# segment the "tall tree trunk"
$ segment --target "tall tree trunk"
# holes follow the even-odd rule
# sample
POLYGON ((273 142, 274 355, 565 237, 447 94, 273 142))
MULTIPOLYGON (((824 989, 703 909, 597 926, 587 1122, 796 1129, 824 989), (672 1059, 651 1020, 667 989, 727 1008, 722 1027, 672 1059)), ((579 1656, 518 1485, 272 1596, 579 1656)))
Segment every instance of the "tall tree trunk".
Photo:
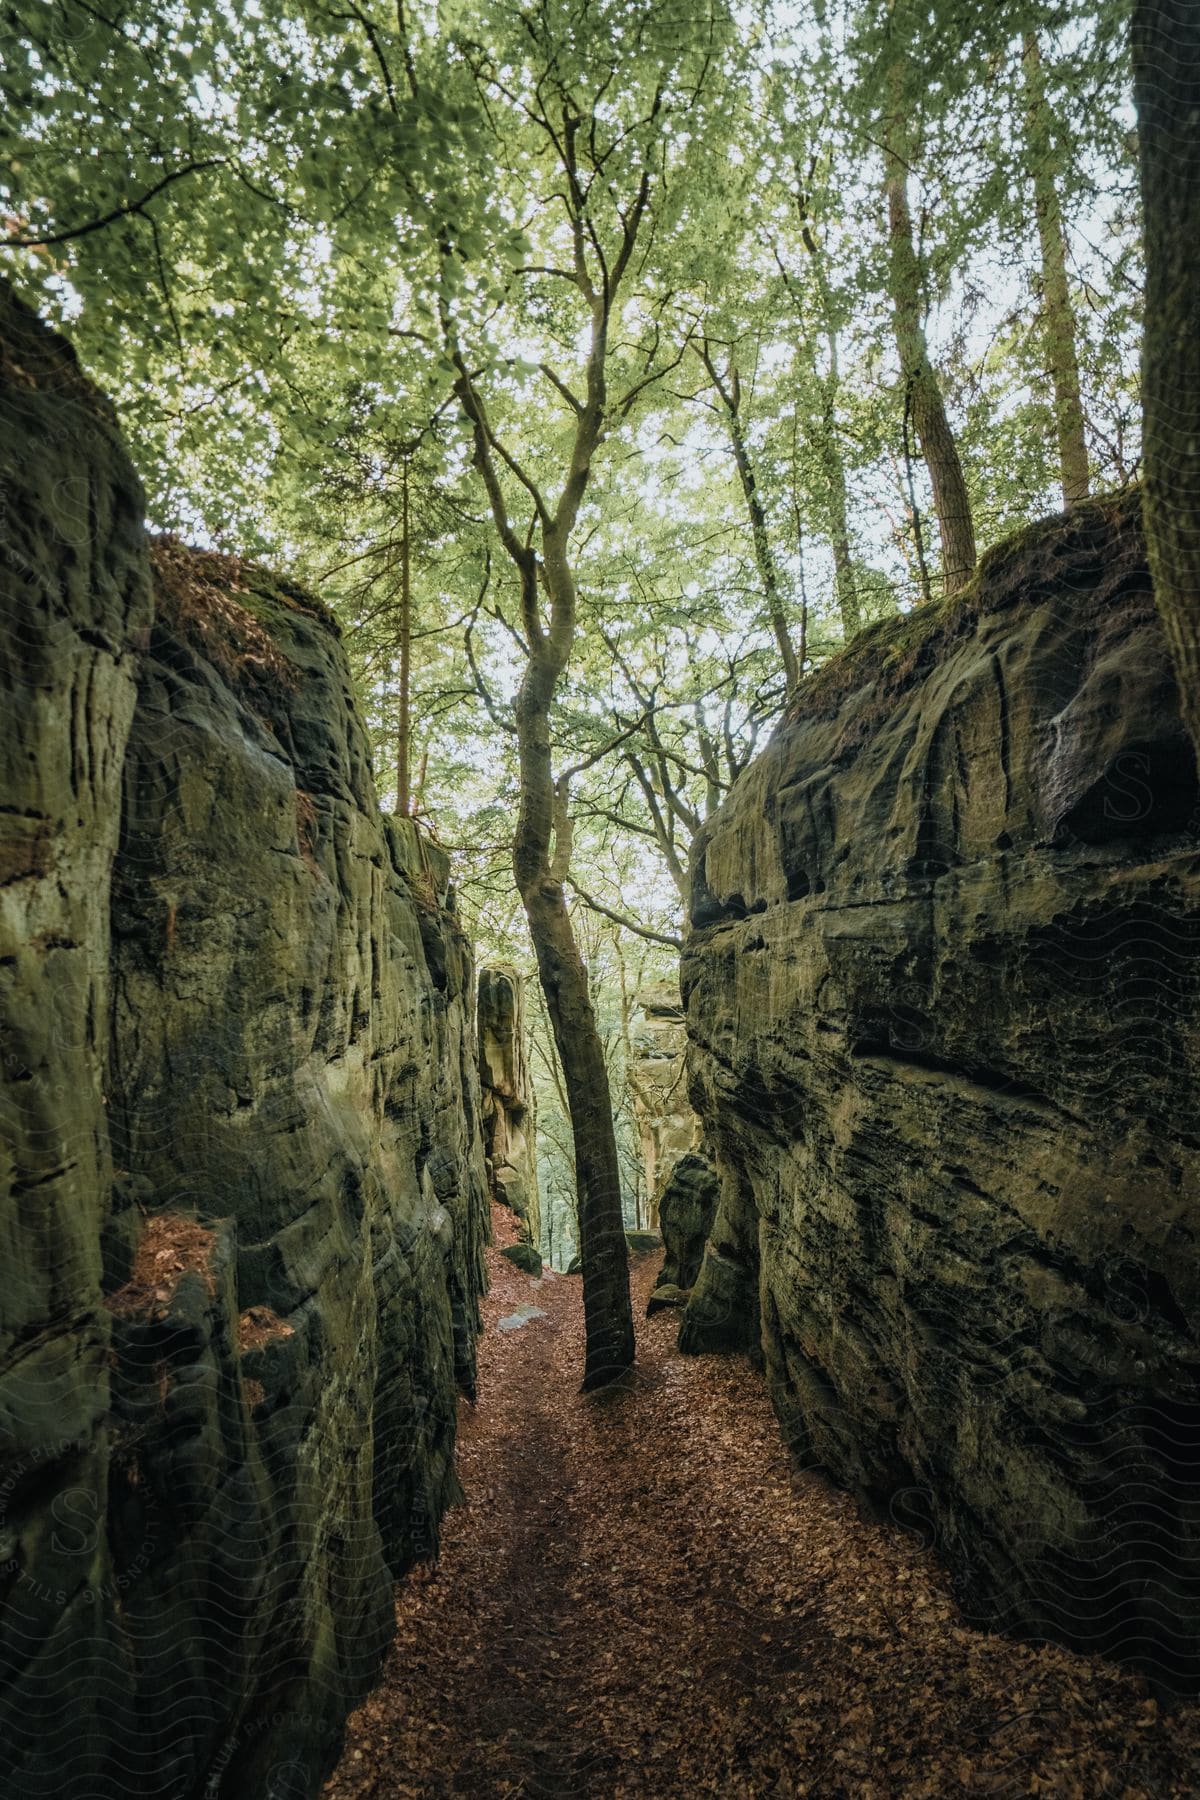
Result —
POLYGON ((1146 256, 1145 326, 1143 347, 1144 471, 1143 507, 1156 600, 1176 671, 1183 717, 1200 758, 1200 259, 1200 9, 1194 0, 1135 0, 1132 21, 1134 85, 1138 119, 1146 256))
POLYGON ((410 755, 411 726, 410 720, 411 644, 411 573, 409 463, 406 455, 403 463, 402 484, 402 542, 399 662, 399 692, 397 738, 397 814, 407 816, 411 810, 410 755))
POLYGON ((861 611, 854 574, 850 535, 845 467, 837 434, 837 401, 840 390, 839 345, 836 331, 830 326, 827 335, 830 359, 829 371, 824 384, 824 410, 821 452, 827 487, 830 535, 834 566, 835 592, 845 640, 849 641, 862 627, 861 611))
POLYGON ((740 377, 732 360, 727 376, 721 376, 705 340, 699 352, 724 410, 733 456, 749 517, 755 560, 763 590, 768 616, 779 650, 789 696, 797 685, 800 670, 785 613, 777 566, 769 535, 766 516, 742 422, 740 377))
POLYGON ((780 654, 788 693, 796 687, 800 671, 784 610, 777 567, 768 533, 766 518, 748 448, 737 411, 730 411, 727 416, 732 447, 752 529, 752 539, 756 564, 762 584, 769 618, 780 654))
MULTIPOLYGON (((574 1144, 586 1339, 584 1389, 602 1386, 630 1367, 634 1359, 634 1337, 616 1140, 607 1067, 588 988, 586 968, 577 948, 560 870, 552 868, 551 853, 555 807, 549 721, 552 698, 567 657, 548 637, 528 659, 515 704, 520 775, 520 801, 513 848, 514 875, 526 914, 568 1099, 574 1144)), ((531 553, 521 578, 535 588, 536 567, 531 553)))
POLYGON ((916 492, 910 437, 910 418, 907 410, 903 421, 902 438, 905 497, 912 537, 913 556, 916 566, 922 604, 931 603, 933 597, 927 558, 925 552, 925 532, 916 492))
MULTIPOLYGON (((825 477, 829 535, 834 563, 835 595, 846 642, 861 629, 861 610, 853 568, 845 467, 837 430, 837 411, 841 385, 839 343, 835 308, 824 261, 811 218, 806 180, 799 161, 794 159, 795 182, 794 197, 801 228, 801 239, 809 254, 822 313, 825 321, 829 363, 825 377, 818 377, 822 389, 823 409, 820 455, 825 477)), ((800 536, 799 504, 795 505, 798 541, 800 536)), ((807 603, 804 599, 805 629, 802 635, 807 638, 807 603)), ((795 446, 793 440, 793 469, 795 464, 795 446)), ((801 654, 801 667, 807 658, 801 654)), ((810 351, 815 375, 815 360, 810 351)))
POLYGON ((906 120, 903 67, 896 63, 890 74, 889 114, 885 138, 885 185, 889 225, 889 269, 895 336, 904 386, 906 415, 914 427, 929 474, 941 539, 944 592, 949 596, 963 587, 975 571, 976 549, 971 507, 956 443, 946 412, 940 383, 931 362, 922 317, 921 269, 915 245, 907 184, 912 146, 906 120))
POLYGON ((1067 275, 1067 246, 1058 191, 1056 152, 1037 33, 1029 32, 1024 39, 1023 65, 1026 101, 1027 157, 1034 195, 1042 271, 1042 320, 1046 367, 1054 390, 1054 408, 1063 498, 1067 508, 1089 496, 1089 468, 1077 351, 1076 324, 1067 275))
MULTIPOLYGON (((556 798, 550 739, 550 713, 555 692, 569 662, 577 626, 577 595, 568 547, 610 417, 606 382, 609 326, 645 220, 654 182, 649 161, 644 165, 628 208, 620 212, 620 234, 605 257, 586 207, 593 177, 581 178, 579 155, 581 117, 564 93, 557 127, 541 119, 561 161, 574 248, 572 280, 591 316, 583 400, 546 364, 543 371, 574 416, 574 428, 557 502, 551 507, 531 473, 497 436, 459 345, 445 289, 441 296, 441 332, 456 371, 456 392, 472 430, 475 462, 501 542, 519 577, 526 662, 514 706, 519 768, 519 805, 513 844, 514 878, 524 906, 566 1088, 574 1141, 586 1338, 584 1388, 599 1387, 632 1366, 635 1350, 617 1146, 606 1061, 565 897, 567 854, 551 856, 556 798), (500 467, 517 482, 534 507, 533 526, 523 535, 513 526, 500 467)), ((615 410, 624 415, 646 382, 644 375, 615 410)))

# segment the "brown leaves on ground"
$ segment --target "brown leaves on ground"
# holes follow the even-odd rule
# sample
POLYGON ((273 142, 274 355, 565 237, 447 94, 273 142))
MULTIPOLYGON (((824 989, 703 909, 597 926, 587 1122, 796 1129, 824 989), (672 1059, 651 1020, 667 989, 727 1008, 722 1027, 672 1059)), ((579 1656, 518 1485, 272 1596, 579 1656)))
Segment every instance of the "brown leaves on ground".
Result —
POLYGON ((211 1260, 215 1239, 214 1231, 191 1218, 167 1212, 149 1218, 143 1228, 128 1281, 109 1297, 108 1304, 112 1310, 123 1314, 154 1309, 169 1304, 183 1274, 193 1271, 201 1276, 210 1295, 215 1291, 211 1260))
POLYGON ((242 1312, 238 1322, 238 1346, 240 1353, 261 1347, 280 1338, 294 1336, 294 1327, 284 1320, 269 1307, 262 1305, 255 1305, 242 1312))
MULTIPOLYGON (((460 1467, 468 1502, 446 1520, 440 1564, 417 1570, 397 1588, 397 1634, 381 1685, 351 1721, 344 1758, 325 1792, 335 1800, 406 1800, 415 1796, 596 1796, 598 1800, 657 1800, 663 1796, 891 1796, 1046 1795, 1154 1800, 1200 1793, 1200 1707, 1163 1717, 1137 1677, 1054 1646, 1031 1647, 973 1630, 962 1621, 937 1558, 899 1528, 863 1521, 850 1498, 789 1467, 760 1377, 740 1358, 681 1358, 673 1348, 678 1316, 666 1312, 639 1325, 639 1366, 628 1388, 581 1396, 582 1298, 578 1278, 525 1278, 493 1248, 477 1408, 462 1407, 460 1467), (546 1314, 501 1333, 496 1323, 531 1302, 546 1314)), ((642 1311, 659 1259, 634 1263, 635 1311, 642 1311)), ((507 1215, 496 1214, 499 1244, 515 1236, 507 1215)))

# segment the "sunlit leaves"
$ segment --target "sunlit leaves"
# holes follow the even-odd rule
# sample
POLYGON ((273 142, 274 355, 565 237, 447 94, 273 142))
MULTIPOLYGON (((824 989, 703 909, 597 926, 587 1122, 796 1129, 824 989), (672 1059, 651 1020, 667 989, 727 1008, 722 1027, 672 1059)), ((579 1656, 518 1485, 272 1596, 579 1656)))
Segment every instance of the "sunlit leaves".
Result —
MULTIPOLYGON (((1092 459, 1101 485, 1130 479, 1138 464, 1139 257, 1121 7, 1106 0, 1031 0, 995 9, 957 0, 754 5, 737 12, 674 0, 459 0, 400 19, 382 0, 347 9, 308 0, 232 7, 227 0, 141 0, 110 16, 72 0, 12 0, 0 84, 0 206, 9 235, 52 237, 129 208, 105 228, 5 257, 23 291, 70 328, 85 361, 114 392, 150 492, 154 522, 299 565, 343 606, 377 737, 381 787, 390 763, 389 560, 395 541, 397 446, 419 439, 418 736, 428 807, 454 842, 483 847, 463 875, 511 906, 501 828, 512 811, 507 741, 478 694, 462 636, 483 584, 488 538, 442 337, 444 305, 505 439, 535 483, 555 484, 570 436, 589 319, 553 133, 579 133, 590 221, 610 252, 641 170, 650 170, 654 201, 608 344, 610 418, 573 545, 580 576, 580 643, 553 730, 563 760, 590 753, 639 710, 631 680, 662 697, 661 728, 688 808, 705 804, 697 732, 729 733, 738 755, 781 696, 744 507, 688 335, 702 328, 742 372, 746 431, 794 631, 804 622, 811 660, 837 647, 833 558, 837 505, 831 448, 844 474, 853 579, 867 618, 916 592, 898 382, 887 326, 879 178, 880 72, 899 35, 907 46, 920 151, 912 178, 934 342, 985 543, 1054 501, 1051 428, 1038 334, 1037 256, 1022 132, 1020 36, 1041 32, 1068 231, 1092 459)), ((618 856, 614 814, 641 856, 653 821, 628 763, 615 753, 580 778, 578 855, 596 865, 618 856)), ((517 609, 498 564, 477 615, 471 651, 501 713, 512 697, 517 609)), ((523 532, 533 507, 507 468, 504 487, 523 532)))

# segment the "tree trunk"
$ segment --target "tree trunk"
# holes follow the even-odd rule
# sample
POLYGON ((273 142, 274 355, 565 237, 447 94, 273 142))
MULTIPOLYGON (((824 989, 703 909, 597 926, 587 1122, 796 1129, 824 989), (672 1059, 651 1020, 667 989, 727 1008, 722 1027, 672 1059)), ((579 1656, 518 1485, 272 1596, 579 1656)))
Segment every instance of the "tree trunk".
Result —
POLYGON ((862 627, 861 612, 853 570, 845 467, 837 437, 836 411, 840 382, 838 341, 836 331, 831 327, 828 332, 830 367, 824 386, 824 410, 822 444, 822 456, 827 484, 831 543, 834 563, 835 592, 845 640, 849 641, 862 627))
POLYGON ((785 615, 778 571, 768 531, 766 516, 742 423, 740 405, 740 379, 732 361, 726 378, 719 374, 705 339, 700 354, 724 409, 731 446, 749 517, 755 561, 761 581, 769 619, 779 649, 788 695, 794 690, 799 679, 800 669, 785 615))
POLYGON ((1138 116, 1146 259, 1145 325, 1143 346, 1144 474, 1143 508, 1156 600, 1178 679, 1182 715, 1200 758, 1200 278, 1197 247, 1200 240, 1200 12, 1193 0, 1135 0, 1132 22, 1134 85, 1138 116))
POLYGON ((409 469, 407 456, 403 465, 402 488, 402 543, 399 663, 399 694, 397 736, 397 791, 396 814, 407 817, 411 810, 410 755, 411 607, 411 579, 409 469))
POLYGON ((555 799, 548 714, 560 671, 555 657, 544 650, 529 657, 515 704, 520 771, 520 802, 513 849, 514 873, 528 922, 568 1100, 574 1143, 586 1342, 583 1388, 592 1389, 613 1380, 634 1363, 634 1336, 616 1140, 607 1067, 589 993, 586 969, 576 944, 562 881, 552 873, 550 855, 555 799))
POLYGON ((768 534, 766 518, 748 449, 737 411, 727 410, 727 417, 733 451, 751 525, 755 560, 762 583, 770 621, 780 653, 788 694, 792 692, 799 678, 799 666, 784 613, 777 568, 768 534))
MULTIPOLYGON (((449 305, 442 294, 441 331, 457 373, 456 391, 474 436, 474 458, 500 539, 518 574, 526 660, 514 708, 519 764, 520 799, 513 843, 513 872, 527 918, 569 1103, 574 1144, 586 1336, 584 1388, 593 1388, 615 1379, 634 1363, 635 1347, 616 1140, 607 1066, 564 893, 568 853, 551 858, 556 796, 550 742, 550 711, 557 686, 568 666, 576 631, 577 596, 568 548, 609 418, 606 378, 609 324, 646 215, 653 184, 650 163, 644 165, 629 209, 620 212, 620 237, 606 258, 585 205, 592 177, 581 180, 578 159, 581 119, 563 94, 560 135, 543 119, 562 165, 574 245, 573 283, 586 304, 591 322, 583 401, 545 364, 542 368, 576 417, 558 502, 551 508, 531 474, 496 436, 459 345, 449 305), (501 464, 534 503, 534 523, 524 536, 514 529, 500 471, 501 464), (549 601, 549 620, 543 615, 543 596, 549 601)), ((626 409, 644 383, 644 377, 626 398, 626 409)))
POLYGON ((1089 491, 1089 469, 1077 352, 1076 325, 1067 275, 1066 242, 1056 178, 1056 154, 1037 35, 1031 32, 1025 35, 1023 61, 1026 100, 1027 154, 1034 195, 1042 271, 1042 317, 1046 367, 1053 387, 1055 421, 1064 504, 1068 507, 1087 498, 1089 491))
MULTIPOLYGON (((835 310, 822 253, 813 230, 805 179, 798 162, 794 163, 796 182, 794 194, 803 242, 809 254, 826 329, 829 364, 827 374, 820 380, 824 399, 820 451, 827 492, 828 528, 834 563, 835 595, 846 642, 861 629, 861 609, 854 577, 849 522, 845 468, 837 432, 837 408, 841 385, 839 344, 835 310)), ((807 637, 807 599, 804 603, 805 623, 802 637, 807 637)), ((810 358, 816 375, 815 359, 810 348, 810 358)), ((802 670, 806 658, 802 651, 800 660, 802 670)), ((796 511, 799 538, 799 507, 796 511)), ((793 440, 793 468, 796 448, 793 440)))
POLYGON ((889 219, 890 279, 895 335, 904 386, 906 417, 912 421, 929 474, 941 539, 944 593, 949 596, 961 589, 972 576, 976 561, 975 537, 969 497, 954 436, 948 420, 939 380, 931 363, 922 318, 921 273, 914 239, 907 184, 911 152, 910 136, 905 121, 902 67, 894 65, 891 78, 892 97, 885 142, 885 187, 889 219))
POLYGON ((931 603, 933 595, 924 543, 925 533, 916 493, 910 438, 910 418, 906 410, 902 433, 905 500, 911 529, 914 557, 909 561, 915 560, 922 605, 931 603))

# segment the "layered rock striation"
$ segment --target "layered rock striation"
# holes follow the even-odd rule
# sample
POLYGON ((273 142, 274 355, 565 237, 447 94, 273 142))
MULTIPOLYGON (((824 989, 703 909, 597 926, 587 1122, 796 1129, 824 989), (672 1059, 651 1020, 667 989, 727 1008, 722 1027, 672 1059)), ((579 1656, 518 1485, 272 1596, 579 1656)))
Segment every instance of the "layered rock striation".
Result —
POLYGON ((804 686, 769 746, 700 837, 684 970, 694 1099, 717 1160, 722 1197, 681 1340, 690 1349, 741 1343, 762 1351, 779 1417, 797 1454, 933 1535, 954 1571, 965 1607, 979 1621, 1132 1659, 1169 1688, 1194 1686, 1200 1671, 1200 818, 1194 768, 1148 583, 1136 494, 1047 522, 989 556, 964 597, 872 629, 804 686))
POLYGON ((2 478, 0 956, 5 1274, 0 1299, 0 1790, 28 1797, 311 1795, 336 1752, 345 1714, 370 1685, 391 1630, 393 1575, 435 1548, 439 1517, 454 1493, 455 1393, 471 1383, 486 1211, 470 949, 455 918, 445 862, 408 824, 382 818, 336 625, 304 590, 239 561, 145 540, 141 492, 108 405, 81 376, 71 352, 5 291, 0 294, 0 471, 2 478))

